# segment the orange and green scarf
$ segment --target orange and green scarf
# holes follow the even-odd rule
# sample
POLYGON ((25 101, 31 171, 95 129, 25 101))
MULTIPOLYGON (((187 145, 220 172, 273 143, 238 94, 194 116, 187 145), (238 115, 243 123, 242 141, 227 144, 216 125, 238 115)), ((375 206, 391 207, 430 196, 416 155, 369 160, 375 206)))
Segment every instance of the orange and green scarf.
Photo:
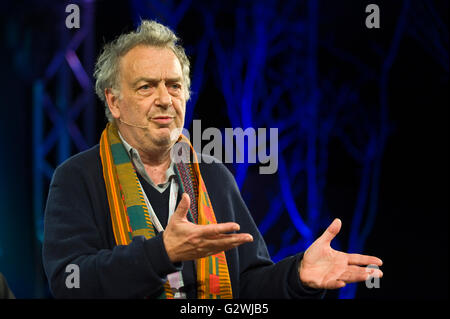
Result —
MULTIPOLYGON (((121 141, 116 124, 108 124, 102 134, 100 142, 100 153, 102 164, 114 235, 117 245, 128 245, 134 236, 143 236, 147 239, 154 237, 156 232, 150 218, 149 213, 135 169, 121 141)), ((217 223, 211 203, 203 180, 201 176, 196 154, 187 138, 181 135, 177 143, 185 143, 193 156, 194 160, 190 162, 181 162, 174 165, 178 181, 182 191, 187 192, 191 200, 191 205, 188 215, 190 220, 200 225, 213 224, 217 223)), ((232 291, 225 253, 223 252, 196 260, 197 280, 197 298, 202 299, 232 299, 232 291)), ((160 298, 173 299, 173 293, 168 280, 164 283, 164 292, 160 298)))

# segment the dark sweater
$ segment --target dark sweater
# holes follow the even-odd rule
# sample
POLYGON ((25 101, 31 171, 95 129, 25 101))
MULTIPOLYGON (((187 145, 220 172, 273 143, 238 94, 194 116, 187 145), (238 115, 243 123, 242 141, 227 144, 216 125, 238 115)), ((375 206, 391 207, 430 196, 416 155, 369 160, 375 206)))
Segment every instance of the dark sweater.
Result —
MULTIPOLYGON (((135 237, 128 246, 117 246, 114 239, 98 144, 95 147, 71 157, 56 169, 51 182, 45 214, 43 253, 43 264, 53 295, 57 298, 133 298, 158 297, 163 290, 163 285, 168 274, 186 268, 182 263, 173 264, 168 258, 162 238, 162 233, 148 240, 141 236, 135 237), (65 269, 70 263, 78 266, 80 275, 79 288, 66 288, 66 278, 73 273, 65 269)), ((234 298, 323 298, 324 291, 304 287, 299 280, 298 269, 302 254, 288 257, 275 264, 271 260, 264 241, 255 224, 241 196, 232 174, 223 164, 201 162, 200 168, 218 223, 234 221, 240 225, 240 232, 250 233, 255 240, 227 251, 226 255, 234 298)))
MULTIPOLYGON (((162 194, 158 191, 151 185, 137 172, 138 177, 145 192, 151 204, 153 209, 159 220, 163 228, 166 228, 168 221, 169 211, 169 207, 170 185, 162 194)), ((197 294, 196 287, 196 275, 194 261, 186 261, 182 263, 182 268, 184 287, 181 289, 186 292, 187 298, 196 298, 197 294)), ((177 200, 177 206, 181 199, 182 195, 181 187, 179 189, 177 200)))

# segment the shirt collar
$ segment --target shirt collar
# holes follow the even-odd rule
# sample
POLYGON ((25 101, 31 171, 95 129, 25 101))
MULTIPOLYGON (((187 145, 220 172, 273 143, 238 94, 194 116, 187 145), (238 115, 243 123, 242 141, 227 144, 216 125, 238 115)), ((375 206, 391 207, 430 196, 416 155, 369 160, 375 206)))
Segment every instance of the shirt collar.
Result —
MULTIPOLYGON (((130 158, 133 162, 138 173, 148 182, 153 186, 156 187, 155 183, 150 178, 145 170, 145 168, 138 151, 129 144, 126 141, 120 133, 120 131, 118 131, 119 136, 130 158)), ((166 171, 166 180, 165 184, 167 184, 172 176, 175 176, 174 165, 174 163, 171 159, 171 163, 166 171)))

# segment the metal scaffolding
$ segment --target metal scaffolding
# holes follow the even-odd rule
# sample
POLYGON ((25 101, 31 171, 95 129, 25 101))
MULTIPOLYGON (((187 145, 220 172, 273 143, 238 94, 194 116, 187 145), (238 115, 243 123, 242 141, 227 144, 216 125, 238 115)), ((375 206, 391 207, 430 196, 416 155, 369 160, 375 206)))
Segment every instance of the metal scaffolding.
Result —
MULTIPOLYGON (((92 78, 94 63, 94 2, 86 0, 76 2, 80 10, 80 29, 70 29, 65 26, 65 19, 56 19, 53 37, 58 40, 57 50, 53 52, 52 57, 42 77, 36 80, 33 85, 32 139, 33 149, 33 206, 35 235, 39 246, 36 258, 40 258, 41 245, 43 240, 43 219, 48 187, 55 168, 73 154, 86 149, 94 144, 95 120, 95 99, 92 78)), ((44 282, 42 275, 42 264, 38 262, 36 272, 36 296, 42 295, 44 282)), ((59 12, 65 12, 65 8, 68 3, 62 4, 59 12)))

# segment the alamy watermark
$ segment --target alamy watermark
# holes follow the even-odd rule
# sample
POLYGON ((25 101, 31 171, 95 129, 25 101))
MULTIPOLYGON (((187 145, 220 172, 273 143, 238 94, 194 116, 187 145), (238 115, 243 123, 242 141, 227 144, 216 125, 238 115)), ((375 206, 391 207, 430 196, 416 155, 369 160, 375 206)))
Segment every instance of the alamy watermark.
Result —
MULTIPOLYGON (((78 265, 74 264, 68 264, 65 269, 65 273, 69 273, 66 278, 65 284, 68 289, 80 288, 80 270, 78 265)), ((365 284, 368 289, 376 289, 380 288, 380 278, 375 276, 369 275, 369 277, 365 280, 365 284)), ((380 268, 376 265, 368 265, 366 268, 367 272, 372 273, 380 268)))
POLYGON ((65 284, 68 289, 76 288, 80 288, 80 270, 78 265, 74 264, 68 264, 65 269, 65 272, 70 274, 66 276, 65 284))
MULTIPOLYGON (((365 281, 365 283, 366 287, 370 289, 375 288, 380 288, 380 279, 381 278, 370 275, 369 276, 365 281)), ((366 268, 368 272, 374 271, 375 269, 377 270, 380 268, 376 265, 368 265, 366 268)))
POLYGON ((366 17, 365 24, 368 29, 370 29, 374 28, 379 29, 380 27, 380 9, 378 5, 374 4, 370 4, 366 6, 365 12, 370 14, 366 17))
MULTIPOLYGON (((76 28, 80 28, 80 7, 76 4, 68 4, 65 9, 65 13, 69 13, 66 18, 65 24, 68 29, 76 28)), ((380 27, 380 7, 376 4, 368 4, 365 9, 365 12, 370 14, 366 18, 365 23, 366 27, 370 29, 374 28, 379 29, 380 27)))
MULTIPOLYGON (((257 163, 264 164, 259 167, 259 174, 273 174, 277 172, 278 166, 278 128, 259 128, 256 130, 250 127, 245 129, 239 128, 224 128, 224 137, 222 131, 217 128, 211 127, 202 130, 201 125, 201 120, 193 120, 192 139, 189 131, 185 129, 176 129, 171 132, 171 137, 173 141, 178 139, 181 133, 189 139, 195 151, 211 157, 197 156, 198 162, 203 162, 210 163, 216 160, 225 163, 249 163, 253 164, 257 163)), ((171 154, 172 161, 176 163, 183 161, 191 162, 194 160, 191 156, 189 150, 184 143, 176 143, 172 149, 171 154)))
POLYGON ((65 13, 69 13, 66 18, 65 23, 66 27, 69 29, 75 28, 78 29, 80 28, 80 9, 78 5, 74 4, 68 4, 65 9, 65 13))

